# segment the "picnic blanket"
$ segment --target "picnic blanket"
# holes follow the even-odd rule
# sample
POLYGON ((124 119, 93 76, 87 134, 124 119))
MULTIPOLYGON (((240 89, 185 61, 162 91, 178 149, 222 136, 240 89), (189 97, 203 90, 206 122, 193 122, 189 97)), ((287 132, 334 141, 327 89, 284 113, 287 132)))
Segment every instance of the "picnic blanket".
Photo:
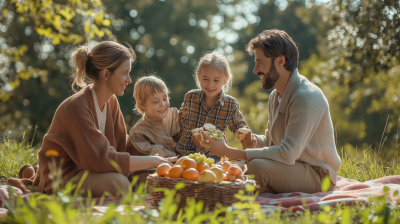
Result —
POLYGON ((330 206, 332 209, 340 204, 351 206, 360 203, 368 203, 368 198, 375 196, 380 196, 384 194, 384 186, 388 186, 389 190, 387 194, 389 201, 395 204, 400 197, 393 195, 396 190, 400 192, 400 175, 388 176, 373 180, 366 181, 361 183, 355 180, 338 176, 337 184, 333 191, 315 193, 313 194, 302 193, 298 192, 277 194, 265 193, 258 195, 255 202, 260 204, 263 212, 267 214, 273 211, 277 211, 280 207, 282 214, 288 211, 293 212, 310 210, 311 212, 318 211, 324 206, 330 206))
MULTIPOLYGON (((393 196, 396 190, 400 192, 400 175, 396 176, 388 176, 377 179, 364 182, 359 182, 355 180, 338 176, 337 186, 332 191, 310 194, 297 192, 277 194, 265 193, 258 195, 253 203, 257 203, 261 205, 261 212, 268 214, 279 209, 280 209, 282 214, 286 212, 294 213, 298 211, 305 211, 308 209, 312 212, 317 212, 324 206, 330 206, 332 209, 340 204, 351 206, 360 203, 368 203, 369 198, 373 196, 380 196, 384 194, 384 186, 387 186, 389 190, 387 193, 388 199, 395 204, 399 198, 399 196, 393 196)), ((86 204, 88 199, 89 200, 95 201, 94 212, 100 215, 104 213, 108 210, 107 204, 112 202, 117 204, 123 197, 116 197, 103 199, 103 203, 99 204, 101 200, 100 198, 87 199, 79 199, 75 202, 77 205, 81 203, 86 204)), ((9 198, 7 187, 10 186, 0 186, 0 198, 8 202, 9 198)), ((25 196, 20 189, 14 187, 14 192, 24 198, 25 196)), ((119 205, 116 210, 121 212, 122 214, 126 205, 119 205)), ((7 214, 7 209, 0 208, 0 216, 7 214)), ((145 208, 145 206, 135 206, 134 211, 139 211, 145 208)), ((145 201, 148 206, 150 206, 151 200, 151 196, 145 201)), ((2 206, 1 200, 0 201, 0 207, 2 206)))

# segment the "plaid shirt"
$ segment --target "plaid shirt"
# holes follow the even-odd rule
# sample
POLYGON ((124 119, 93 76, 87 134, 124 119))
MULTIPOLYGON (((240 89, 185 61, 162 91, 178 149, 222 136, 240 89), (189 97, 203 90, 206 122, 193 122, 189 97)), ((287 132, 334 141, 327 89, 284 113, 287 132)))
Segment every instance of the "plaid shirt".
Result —
POLYGON ((227 126, 233 134, 236 134, 239 128, 248 128, 242 114, 239 110, 239 103, 232 97, 221 92, 217 101, 213 108, 207 108, 204 104, 204 92, 200 89, 190 91, 186 94, 180 110, 180 131, 182 136, 177 144, 176 149, 181 153, 200 150, 196 146, 191 137, 192 135, 191 130, 202 126, 206 123, 210 123, 216 126, 217 129, 225 133, 227 126))

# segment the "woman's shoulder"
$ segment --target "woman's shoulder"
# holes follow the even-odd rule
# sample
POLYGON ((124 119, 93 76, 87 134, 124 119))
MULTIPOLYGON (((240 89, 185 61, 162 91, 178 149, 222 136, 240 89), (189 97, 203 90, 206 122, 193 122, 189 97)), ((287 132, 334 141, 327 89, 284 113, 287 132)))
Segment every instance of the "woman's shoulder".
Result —
POLYGON ((86 87, 70 96, 61 103, 57 109, 58 112, 65 111, 80 111, 89 108, 89 101, 91 96, 90 87, 86 87))

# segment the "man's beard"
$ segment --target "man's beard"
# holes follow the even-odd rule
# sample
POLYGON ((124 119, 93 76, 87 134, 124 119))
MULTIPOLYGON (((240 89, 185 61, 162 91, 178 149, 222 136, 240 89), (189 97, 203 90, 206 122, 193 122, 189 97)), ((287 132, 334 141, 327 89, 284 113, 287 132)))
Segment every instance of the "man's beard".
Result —
POLYGON ((266 74, 262 72, 259 72, 258 75, 264 75, 265 79, 264 83, 263 81, 262 84, 262 89, 267 90, 268 90, 272 89, 275 84, 280 77, 280 75, 276 70, 276 68, 273 62, 272 62, 270 70, 266 74))

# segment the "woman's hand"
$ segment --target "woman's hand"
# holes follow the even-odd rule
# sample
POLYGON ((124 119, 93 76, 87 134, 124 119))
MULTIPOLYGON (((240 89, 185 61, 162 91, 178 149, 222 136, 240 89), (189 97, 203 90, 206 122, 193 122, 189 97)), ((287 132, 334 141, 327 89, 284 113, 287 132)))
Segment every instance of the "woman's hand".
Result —
POLYGON ((156 155, 144 156, 130 156, 130 172, 133 172, 139 170, 144 170, 149 168, 156 167, 162 163, 167 163, 171 165, 173 164, 170 162, 173 162, 177 160, 177 156, 173 157, 169 157, 165 158, 160 156, 157 153, 156 155))
POLYGON ((152 156, 148 156, 152 159, 153 166, 156 167, 161 164, 163 163, 167 163, 171 165, 174 165, 171 162, 177 161, 177 156, 173 157, 169 157, 165 158, 160 156, 159 157, 157 153, 156 155, 152 156))
POLYGON ((202 141, 200 141, 200 145, 205 148, 210 152, 210 155, 215 155, 219 157, 225 156, 229 156, 226 154, 229 149, 225 141, 223 140, 215 140, 210 137, 201 129, 200 128, 200 133, 204 136, 202 137, 210 142, 208 143, 206 143, 202 141))

